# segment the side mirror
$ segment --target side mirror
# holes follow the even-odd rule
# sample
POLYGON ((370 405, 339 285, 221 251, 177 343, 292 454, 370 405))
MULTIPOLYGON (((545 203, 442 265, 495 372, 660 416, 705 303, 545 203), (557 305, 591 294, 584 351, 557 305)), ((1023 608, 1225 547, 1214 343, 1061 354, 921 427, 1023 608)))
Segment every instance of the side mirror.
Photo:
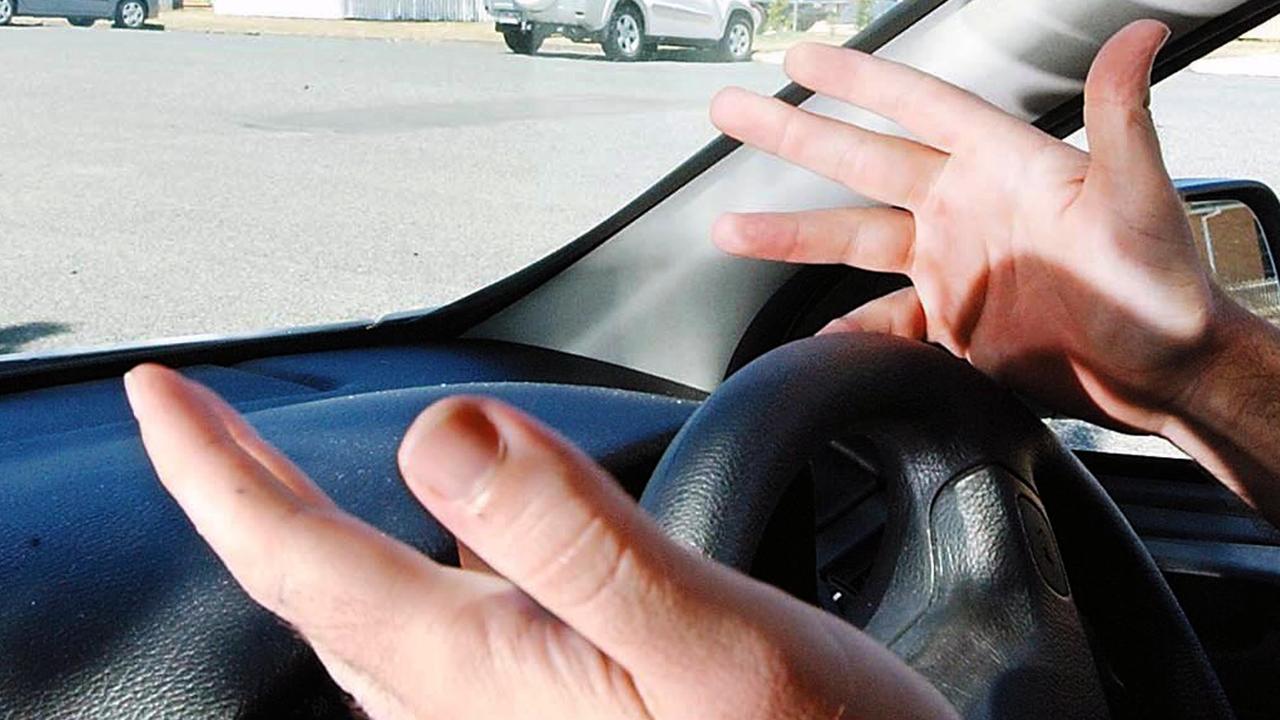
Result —
POLYGON ((1259 316, 1280 324, 1280 282, 1275 259, 1280 249, 1280 200, 1266 184, 1244 180, 1183 180, 1175 183, 1186 206, 1188 219, 1201 257, 1217 282, 1227 293, 1259 316))

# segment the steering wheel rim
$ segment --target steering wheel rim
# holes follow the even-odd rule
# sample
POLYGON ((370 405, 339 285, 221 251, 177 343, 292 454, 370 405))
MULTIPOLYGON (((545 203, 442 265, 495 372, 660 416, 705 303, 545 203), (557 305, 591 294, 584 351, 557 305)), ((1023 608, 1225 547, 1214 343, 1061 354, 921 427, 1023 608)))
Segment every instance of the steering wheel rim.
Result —
POLYGON ((774 508, 806 460, 824 443, 850 428, 873 441, 888 479, 890 512, 873 581, 882 597, 866 629, 934 682, 967 718, 1052 717, 1107 717, 1108 705, 1092 650, 1106 658, 1108 674, 1142 702, 1141 715, 1223 719, 1233 717, 1220 685, 1184 615, 1145 548, 1097 481, 1018 399, 967 364, 936 348, 889 335, 828 335, 797 341, 760 357, 727 380, 687 422, 658 465, 640 502, 671 536, 711 558, 747 572, 774 508), (1086 635, 1081 615, 1088 619, 1092 637, 1086 635))

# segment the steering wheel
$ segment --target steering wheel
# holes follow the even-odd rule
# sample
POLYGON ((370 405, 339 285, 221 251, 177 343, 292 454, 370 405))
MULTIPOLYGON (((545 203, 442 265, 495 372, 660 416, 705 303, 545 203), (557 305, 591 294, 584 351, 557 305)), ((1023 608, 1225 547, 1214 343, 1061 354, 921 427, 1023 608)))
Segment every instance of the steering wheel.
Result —
POLYGON ((1182 611, 1145 548, 1095 478, 1016 397, 961 360, 929 345, 884 335, 838 335, 800 340, 761 356, 727 380, 691 418, 665 452, 641 501, 670 535, 715 560, 748 572, 773 510, 806 461, 827 442, 850 431, 866 437, 876 449, 887 485, 890 512, 870 584, 879 600, 865 629, 933 682, 966 718, 1091 718, 1123 716, 1223 719, 1233 717, 1222 689, 1182 611))

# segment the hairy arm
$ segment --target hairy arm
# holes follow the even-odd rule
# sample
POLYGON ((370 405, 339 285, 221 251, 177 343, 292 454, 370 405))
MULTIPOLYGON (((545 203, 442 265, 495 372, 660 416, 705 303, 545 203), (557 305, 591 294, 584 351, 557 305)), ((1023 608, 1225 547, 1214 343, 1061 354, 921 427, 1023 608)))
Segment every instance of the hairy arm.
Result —
POLYGON ((1229 488, 1260 511, 1272 523, 1280 526, 1280 329, 1233 303, 1224 303, 1214 334, 1215 351, 1212 362, 1206 365, 1197 382, 1176 403, 1159 432, 1184 450, 1229 488))

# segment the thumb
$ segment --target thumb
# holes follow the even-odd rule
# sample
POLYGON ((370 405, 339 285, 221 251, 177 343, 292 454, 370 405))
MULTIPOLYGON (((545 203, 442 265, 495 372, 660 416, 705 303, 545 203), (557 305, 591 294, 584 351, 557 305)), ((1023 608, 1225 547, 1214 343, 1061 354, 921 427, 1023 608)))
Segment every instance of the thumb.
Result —
POLYGON ((491 399, 456 397, 439 402, 424 411, 408 430, 399 453, 400 469, 409 487, 429 511, 481 559, 605 653, 629 668, 672 659, 660 657, 663 648, 689 647, 689 629, 704 625, 711 634, 721 625, 709 599, 723 583, 699 559, 671 542, 600 467, 545 427, 511 407, 491 399))
POLYGON ((1105 179, 1114 180, 1123 178, 1122 186, 1149 178, 1167 185, 1167 174, 1162 161, 1158 137, 1149 109, 1151 73, 1156 55, 1169 37, 1170 29, 1158 20, 1141 20, 1128 25, 1113 36, 1098 53, 1087 78, 1084 96, 1085 125, 1094 168, 1101 171, 1105 179))

